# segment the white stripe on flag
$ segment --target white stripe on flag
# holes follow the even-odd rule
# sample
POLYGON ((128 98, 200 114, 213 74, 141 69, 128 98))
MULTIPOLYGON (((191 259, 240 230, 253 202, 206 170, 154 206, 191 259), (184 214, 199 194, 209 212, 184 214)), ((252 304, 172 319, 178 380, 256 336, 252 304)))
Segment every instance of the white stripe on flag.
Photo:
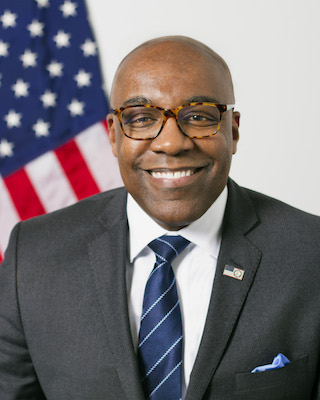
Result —
POLYGON ((112 153, 111 146, 106 130, 103 124, 99 122, 95 124, 76 136, 75 140, 82 155, 87 164, 87 166, 101 191, 112 189, 123 185, 118 166, 117 160, 112 153))
POLYGON ((46 212, 50 212, 75 203, 77 199, 73 190, 54 152, 47 152, 25 166, 25 170, 38 196, 44 207, 46 212))
POLYGON ((0 230, 0 253, 3 255, 8 243, 11 230, 16 223, 20 221, 19 215, 16 210, 6 186, 0 176, 0 219, 1 223, 0 230))

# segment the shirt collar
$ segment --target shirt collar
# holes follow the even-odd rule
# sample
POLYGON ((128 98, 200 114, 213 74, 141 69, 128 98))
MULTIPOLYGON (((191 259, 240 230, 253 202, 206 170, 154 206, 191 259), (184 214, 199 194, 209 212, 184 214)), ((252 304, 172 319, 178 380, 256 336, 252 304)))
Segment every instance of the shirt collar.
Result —
POLYGON ((226 186, 221 194, 205 213, 197 220, 186 227, 178 231, 168 231, 164 229, 159 225, 147 214, 146 214, 130 194, 128 194, 127 209, 127 213, 129 228, 129 238, 130 262, 133 262, 138 255, 151 241, 164 234, 175 235, 179 234, 204 250, 217 259, 219 251, 221 240, 222 225, 228 194, 228 190, 226 186))

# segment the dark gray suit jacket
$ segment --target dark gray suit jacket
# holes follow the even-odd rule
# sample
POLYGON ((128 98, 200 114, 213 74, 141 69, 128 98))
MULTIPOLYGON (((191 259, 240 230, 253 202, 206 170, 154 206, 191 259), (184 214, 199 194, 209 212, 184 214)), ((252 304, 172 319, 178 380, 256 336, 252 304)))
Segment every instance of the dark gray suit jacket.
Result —
MULTIPOLYGON (((0 268, 0 400, 69 400, 142 400, 142 394, 128 320, 125 272, 127 242, 126 193, 125 189, 117 189, 90 198, 66 209, 21 223, 14 229, 5 260, 0 268)), ((320 399, 319 378, 320 328, 320 218, 302 212, 260 194, 240 188, 229 180, 229 196, 224 222, 223 237, 204 334, 192 374, 186 400, 213 399, 217 400, 246 399, 269 400, 320 399), (281 351, 292 362, 282 369, 252 374, 251 370, 258 365, 267 364, 281 351), (241 281, 222 275, 226 263, 245 270, 245 278, 241 281)))

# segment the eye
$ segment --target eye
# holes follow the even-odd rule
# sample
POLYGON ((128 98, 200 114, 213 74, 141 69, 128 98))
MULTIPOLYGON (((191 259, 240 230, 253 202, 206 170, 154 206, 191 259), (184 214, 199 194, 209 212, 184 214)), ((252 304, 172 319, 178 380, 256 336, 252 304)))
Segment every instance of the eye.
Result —
POLYGON ((124 122, 125 123, 129 124, 140 123, 144 123, 154 119, 154 118, 151 114, 145 113, 131 113, 128 115, 123 116, 124 122))
POLYGON ((204 121, 212 119, 211 116, 204 115, 198 114, 190 114, 187 119, 189 119, 191 121, 204 121))
POLYGON ((201 112, 190 112, 183 116, 182 121, 184 123, 200 125, 205 125, 205 126, 219 123, 219 119, 214 116, 214 115, 206 113, 201 112))
POLYGON ((198 127, 206 127, 218 125, 220 121, 220 112, 216 107, 203 105, 198 105, 196 106, 187 106, 181 109, 179 115, 179 119, 182 124, 188 125, 192 125, 198 127))
POLYGON ((130 110, 129 112, 123 113, 122 118, 123 122, 125 125, 129 125, 137 128, 142 127, 146 127, 155 124, 158 120, 158 119, 154 114, 151 110, 151 112, 147 110, 130 110))

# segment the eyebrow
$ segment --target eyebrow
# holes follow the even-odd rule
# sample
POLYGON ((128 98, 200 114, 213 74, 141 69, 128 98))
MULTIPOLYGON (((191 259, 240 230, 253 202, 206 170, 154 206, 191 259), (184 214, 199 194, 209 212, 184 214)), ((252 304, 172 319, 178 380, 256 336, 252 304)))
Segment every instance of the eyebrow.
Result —
POLYGON ((152 104, 151 100, 145 97, 141 96, 138 96, 131 98, 127 100, 123 103, 123 106, 136 105, 152 104))
MULTIPOLYGON (((124 107, 132 105, 139 105, 152 104, 152 102, 149 98, 142 96, 137 96, 124 101, 124 102, 122 106, 124 107)), ((201 102, 218 103, 217 99, 213 97, 209 96, 193 96, 189 98, 182 104, 185 105, 195 102, 201 102)))
POLYGON ((186 104, 196 102, 202 102, 215 103, 219 103, 217 99, 213 97, 207 96, 193 96, 189 98, 188 98, 186 102, 183 104, 186 104))

